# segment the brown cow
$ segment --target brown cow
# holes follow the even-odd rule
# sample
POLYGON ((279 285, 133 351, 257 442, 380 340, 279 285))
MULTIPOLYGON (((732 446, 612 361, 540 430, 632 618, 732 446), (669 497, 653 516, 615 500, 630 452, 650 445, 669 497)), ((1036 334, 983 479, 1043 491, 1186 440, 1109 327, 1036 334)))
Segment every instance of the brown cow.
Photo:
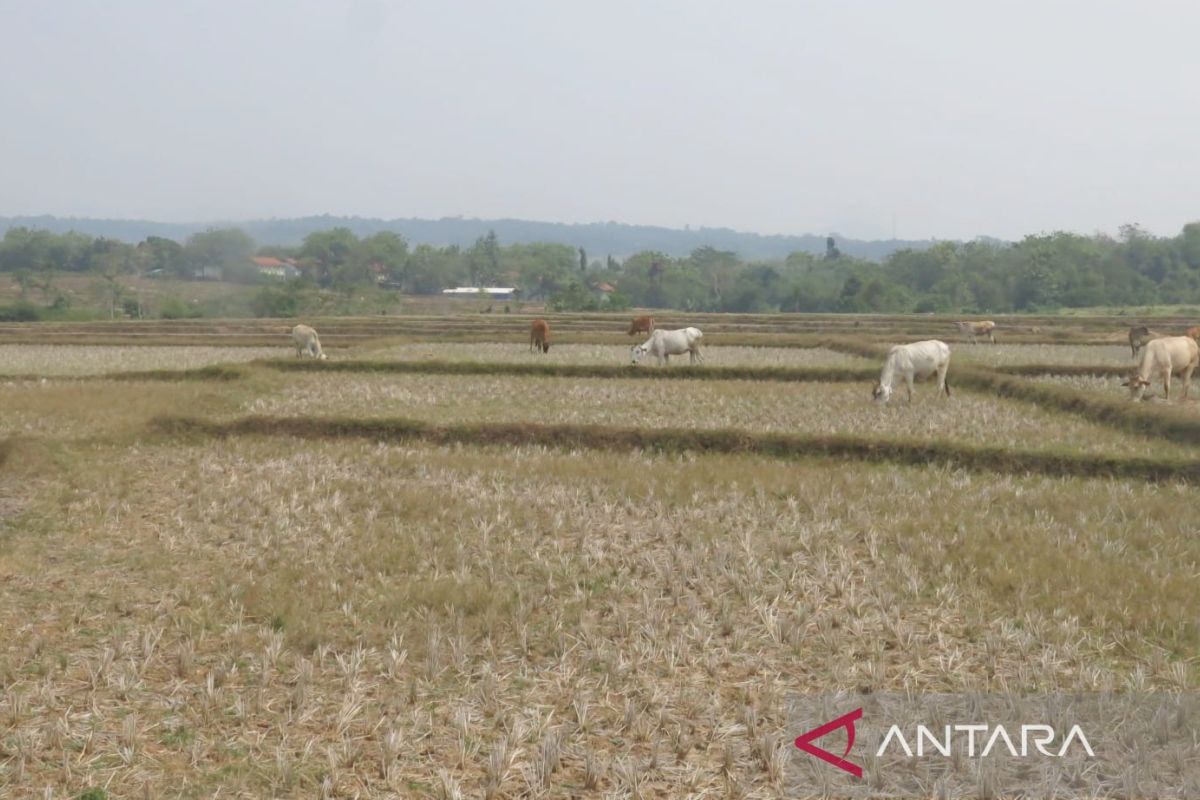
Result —
POLYGON ((550 331, 549 326, 544 319, 535 319, 531 325, 530 338, 530 350, 534 351, 536 347, 544 353, 548 353, 549 347, 550 331))
POLYGON ((996 326, 993 321, 981 321, 977 322, 965 321, 960 321, 955 323, 958 328, 968 337, 973 344, 977 344, 977 337, 986 335, 991 343, 995 344, 994 330, 996 326))
POLYGON ((1200 341, 1200 326, 1194 326, 1186 329, 1186 335, 1196 340, 1200 341))
POLYGON ((633 319, 626 335, 633 335, 637 333, 642 333, 651 334, 655 329, 655 323, 653 318, 649 316, 638 316, 633 319))

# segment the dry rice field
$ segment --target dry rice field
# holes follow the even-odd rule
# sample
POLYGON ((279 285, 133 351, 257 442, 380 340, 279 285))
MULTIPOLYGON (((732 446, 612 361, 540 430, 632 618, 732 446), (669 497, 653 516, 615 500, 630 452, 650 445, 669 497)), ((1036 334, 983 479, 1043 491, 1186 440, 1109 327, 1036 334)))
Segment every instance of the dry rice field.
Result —
MULTIPOLYGON (((991 366, 1129 366, 1128 352, 1099 343, 952 344, 951 399, 918 384, 916 402, 877 407, 857 370, 878 367, 870 336, 783 347, 712 344, 706 366, 637 367, 648 374, 584 377, 554 373, 561 364, 625 365, 629 346, 607 341, 566 343, 537 358, 520 341, 491 342, 495 319, 447 319, 455 340, 397 341, 397 329, 362 323, 328 361, 292 371, 286 342, 256 346, 132 344, 1 345, 0 387, 0 786, 1 797, 636 798, 787 798, 795 735, 784 716, 789 696, 822 692, 1195 690, 1200 604, 1196 598, 1200 403, 1128 403, 1114 378, 1000 375, 991 366), (795 443, 852 439, 864 457, 795 443), (379 363, 428 361, 429 372, 384 372, 379 363), (731 379, 721 369, 766 367, 764 380, 731 379), (735 445, 720 452, 687 432, 720 434, 735 445), (644 434, 644 444, 612 446, 610 432, 644 434), (480 375, 453 372, 470 363, 490 365, 480 375), (232 372, 187 371, 234 363, 232 372)), ((810 321, 720 319, 726 330, 780 328, 780 335, 811 336, 810 321)), ((36 339, 37 325, 11 335, 36 339)))
POLYGON ((953 350, 952 360, 957 363, 983 364, 990 366, 1033 365, 1078 366, 1109 365, 1133 368, 1133 363, 1128 346, 1112 345, 1006 344, 988 345, 955 345, 951 343, 953 350))
POLYGON ((147 346, 134 348, 109 345, 85 346, 63 345, 0 345, 0 381, 7 376, 32 376, 51 377, 97 375, 127 371, 140 371, 162 369, 189 369, 224 363, 244 362, 262 358, 279 357, 284 354, 279 348, 233 347, 191 347, 147 346))
MULTIPOLYGON (((552 346, 549 352, 542 354, 531 353, 528 349, 500 343, 432 343, 409 344, 363 349, 362 358, 403 361, 418 360, 481 361, 492 363, 529 363, 625 365, 631 362, 630 346, 566 344, 552 346)), ((821 347, 787 348, 730 346, 716 346, 704 348, 705 363, 710 365, 806 367, 869 366, 872 362, 862 357, 821 347)), ((677 359, 680 364, 688 363, 687 356, 677 359)))

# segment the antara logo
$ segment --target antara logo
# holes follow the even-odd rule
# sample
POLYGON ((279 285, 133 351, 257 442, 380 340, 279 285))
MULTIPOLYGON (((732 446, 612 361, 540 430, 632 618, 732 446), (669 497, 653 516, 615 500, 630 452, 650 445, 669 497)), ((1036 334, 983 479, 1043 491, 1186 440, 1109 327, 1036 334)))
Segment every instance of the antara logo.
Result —
MULTIPOLYGON (((985 757, 1006 750, 1009 756, 1021 758, 1039 755, 1054 758, 1063 758, 1074 743, 1091 759, 1096 756, 1080 725, 1073 725, 1056 749, 1057 734, 1052 726, 1041 724, 1022 724, 1015 738, 1004 725, 970 724, 944 725, 940 737, 926 725, 917 725, 913 736, 906 737, 900 726, 893 724, 888 729, 876 753, 879 758, 894 750, 908 758, 927 756, 926 745, 930 748, 929 756, 953 757, 957 744, 960 754, 965 739, 965 754, 969 757, 985 757), (915 753, 910 744, 910 740, 916 743, 915 753)), ((858 778, 862 777, 862 768, 847 758, 855 742, 856 734, 855 723, 863 717, 863 711, 861 707, 806 732, 795 740, 796 747, 858 778), (845 727, 847 739, 845 751, 839 756, 816 745, 814 741, 845 727)))
POLYGON ((794 741, 796 747, 853 775, 858 778, 862 777, 862 767, 846 759, 855 741, 855 722, 864 715, 861 707, 828 722, 803 734, 794 741), (839 757, 813 744, 813 741, 843 727, 847 730, 847 745, 844 753, 839 757))

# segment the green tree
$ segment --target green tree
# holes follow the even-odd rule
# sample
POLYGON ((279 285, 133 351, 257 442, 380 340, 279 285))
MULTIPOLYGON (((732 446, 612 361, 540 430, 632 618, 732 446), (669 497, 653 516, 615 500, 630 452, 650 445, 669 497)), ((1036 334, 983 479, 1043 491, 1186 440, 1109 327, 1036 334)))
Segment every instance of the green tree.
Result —
POLYGON ((1057 301, 1058 288, 1055 278, 1051 256, 1043 241, 1028 236, 1024 262, 1020 268, 1014 289, 1014 308, 1020 311, 1028 311, 1052 307, 1057 301))
POLYGON ((20 300, 25 300, 29 292, 35 284, 35 280, 33 271, 27 268, 20 268, 14 272, 14 280, 18 286, 19 292, 18 296, 20 300))
POLYGON ((1179 239, 1179 251, 1184 262, 1192 269, 1200 270, 1200 222, 1193 222, 1184 226, 1179 239))
POLYGON ((517 275, 517 284, 525 298, 547 298, 560 292, 571 283, 578 282, 580 278, 574 269, 574 252, 570 246, 552 243, 535 243, 527 245, 513 245, 503 249, 502 265, 506 272, 517 275))
POLYGON ((321 286, 331 286, 337 276, 344 274, 344 268, 349 264, 351 256, 358 244, 358 239, 352 231, 343 226, 329 230, 312 233, 305 237, 300 252, 301 261, 307 273, 321 286))
POLYGON ((188 274, 188 260, 185 253, 184 247, 175 241, 164 237, 150 236, 137 245, 137 249, 142 256, 142 262, 145 271, 160 270, 164 273, 185 278, 188 274))
POLYGON ((404 291, 415 294, 434 294, 445 288, 449 288, 463 283, 467 275, 465 259, 458 247, 437 248, 429 245, 418 245, 407 259, 402 282, 404 291))
POLYGON ((335 281, 358 283, 366 281, 374 281, 376 275, 381 275, 386 281, 397 282, 402 281, 408 257, 408 243, 401 235, 384 230, 360 241, 353 247, 349 261, 349 269, 343 274, 335 275, 335 281))
POLYGON ((600 309, 600 303, 592 292, 582 283, 575 281, 550 298, 548 305, 555 312, 581 311, 594 311, 600 309))
POLYGON ((189 269, 194 271, 218 268, 226 279, 235 280, 252 280, 257 278, 257 272, 254 268, 251 260, 255 252, 255 244, 252 238, 241 229, 219 229, 212 228, 189 236, 183 247, 184 257, 189 269))
POLYGON ((500 248, 496 234, 493 230, 489 230, 488 234, 477 239, 467 255, 467 262, 471 284, 478 286, 492 285, 500 279, 500 248))
MULTIPOLYGON (((115 246, 107 249, 103 254, 96 257, 96 267, 93 271, 95 277, 92 288, 94 293, 109 310, 110 319, 115 319, 118 307, 122 307, 128 291, 124 279, 134 272, 136 260, 133 249, 127 246, 115 246)), ((140 316, 140 303, 138 303, 136 316, 140 316)))

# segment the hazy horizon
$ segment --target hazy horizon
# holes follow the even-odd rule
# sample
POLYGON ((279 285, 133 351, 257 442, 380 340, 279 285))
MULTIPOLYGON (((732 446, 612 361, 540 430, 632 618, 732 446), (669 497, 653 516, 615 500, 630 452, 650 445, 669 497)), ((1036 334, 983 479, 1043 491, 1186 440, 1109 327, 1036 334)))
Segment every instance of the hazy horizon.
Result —
POLYGON ((1053 230, 1112 233, 1127 222, 1168 237, 1200 215, 1193 188, 1200 180, 1192 143, 1200 137, 1200 111, 1189 102, 1196 63, 1190 33, 1200 21, 1200 6, 1179 2, 1018 2, 987 8, 941 1, 728 4, 712 2, 561 4, 535 1, 460 5, 375 0, 160 4, 139 0, 103 5, 73 0, 52 4, 0 0, 6 31, 0 101, 9 112, 0 131, 0 216, 100 217, 193 223, 330 215, 381 218, 504 218, 580 224, 610 221, 675 228, 706 227, 785 235, 836 233, 856 239, 1010 239, 1053 230))

